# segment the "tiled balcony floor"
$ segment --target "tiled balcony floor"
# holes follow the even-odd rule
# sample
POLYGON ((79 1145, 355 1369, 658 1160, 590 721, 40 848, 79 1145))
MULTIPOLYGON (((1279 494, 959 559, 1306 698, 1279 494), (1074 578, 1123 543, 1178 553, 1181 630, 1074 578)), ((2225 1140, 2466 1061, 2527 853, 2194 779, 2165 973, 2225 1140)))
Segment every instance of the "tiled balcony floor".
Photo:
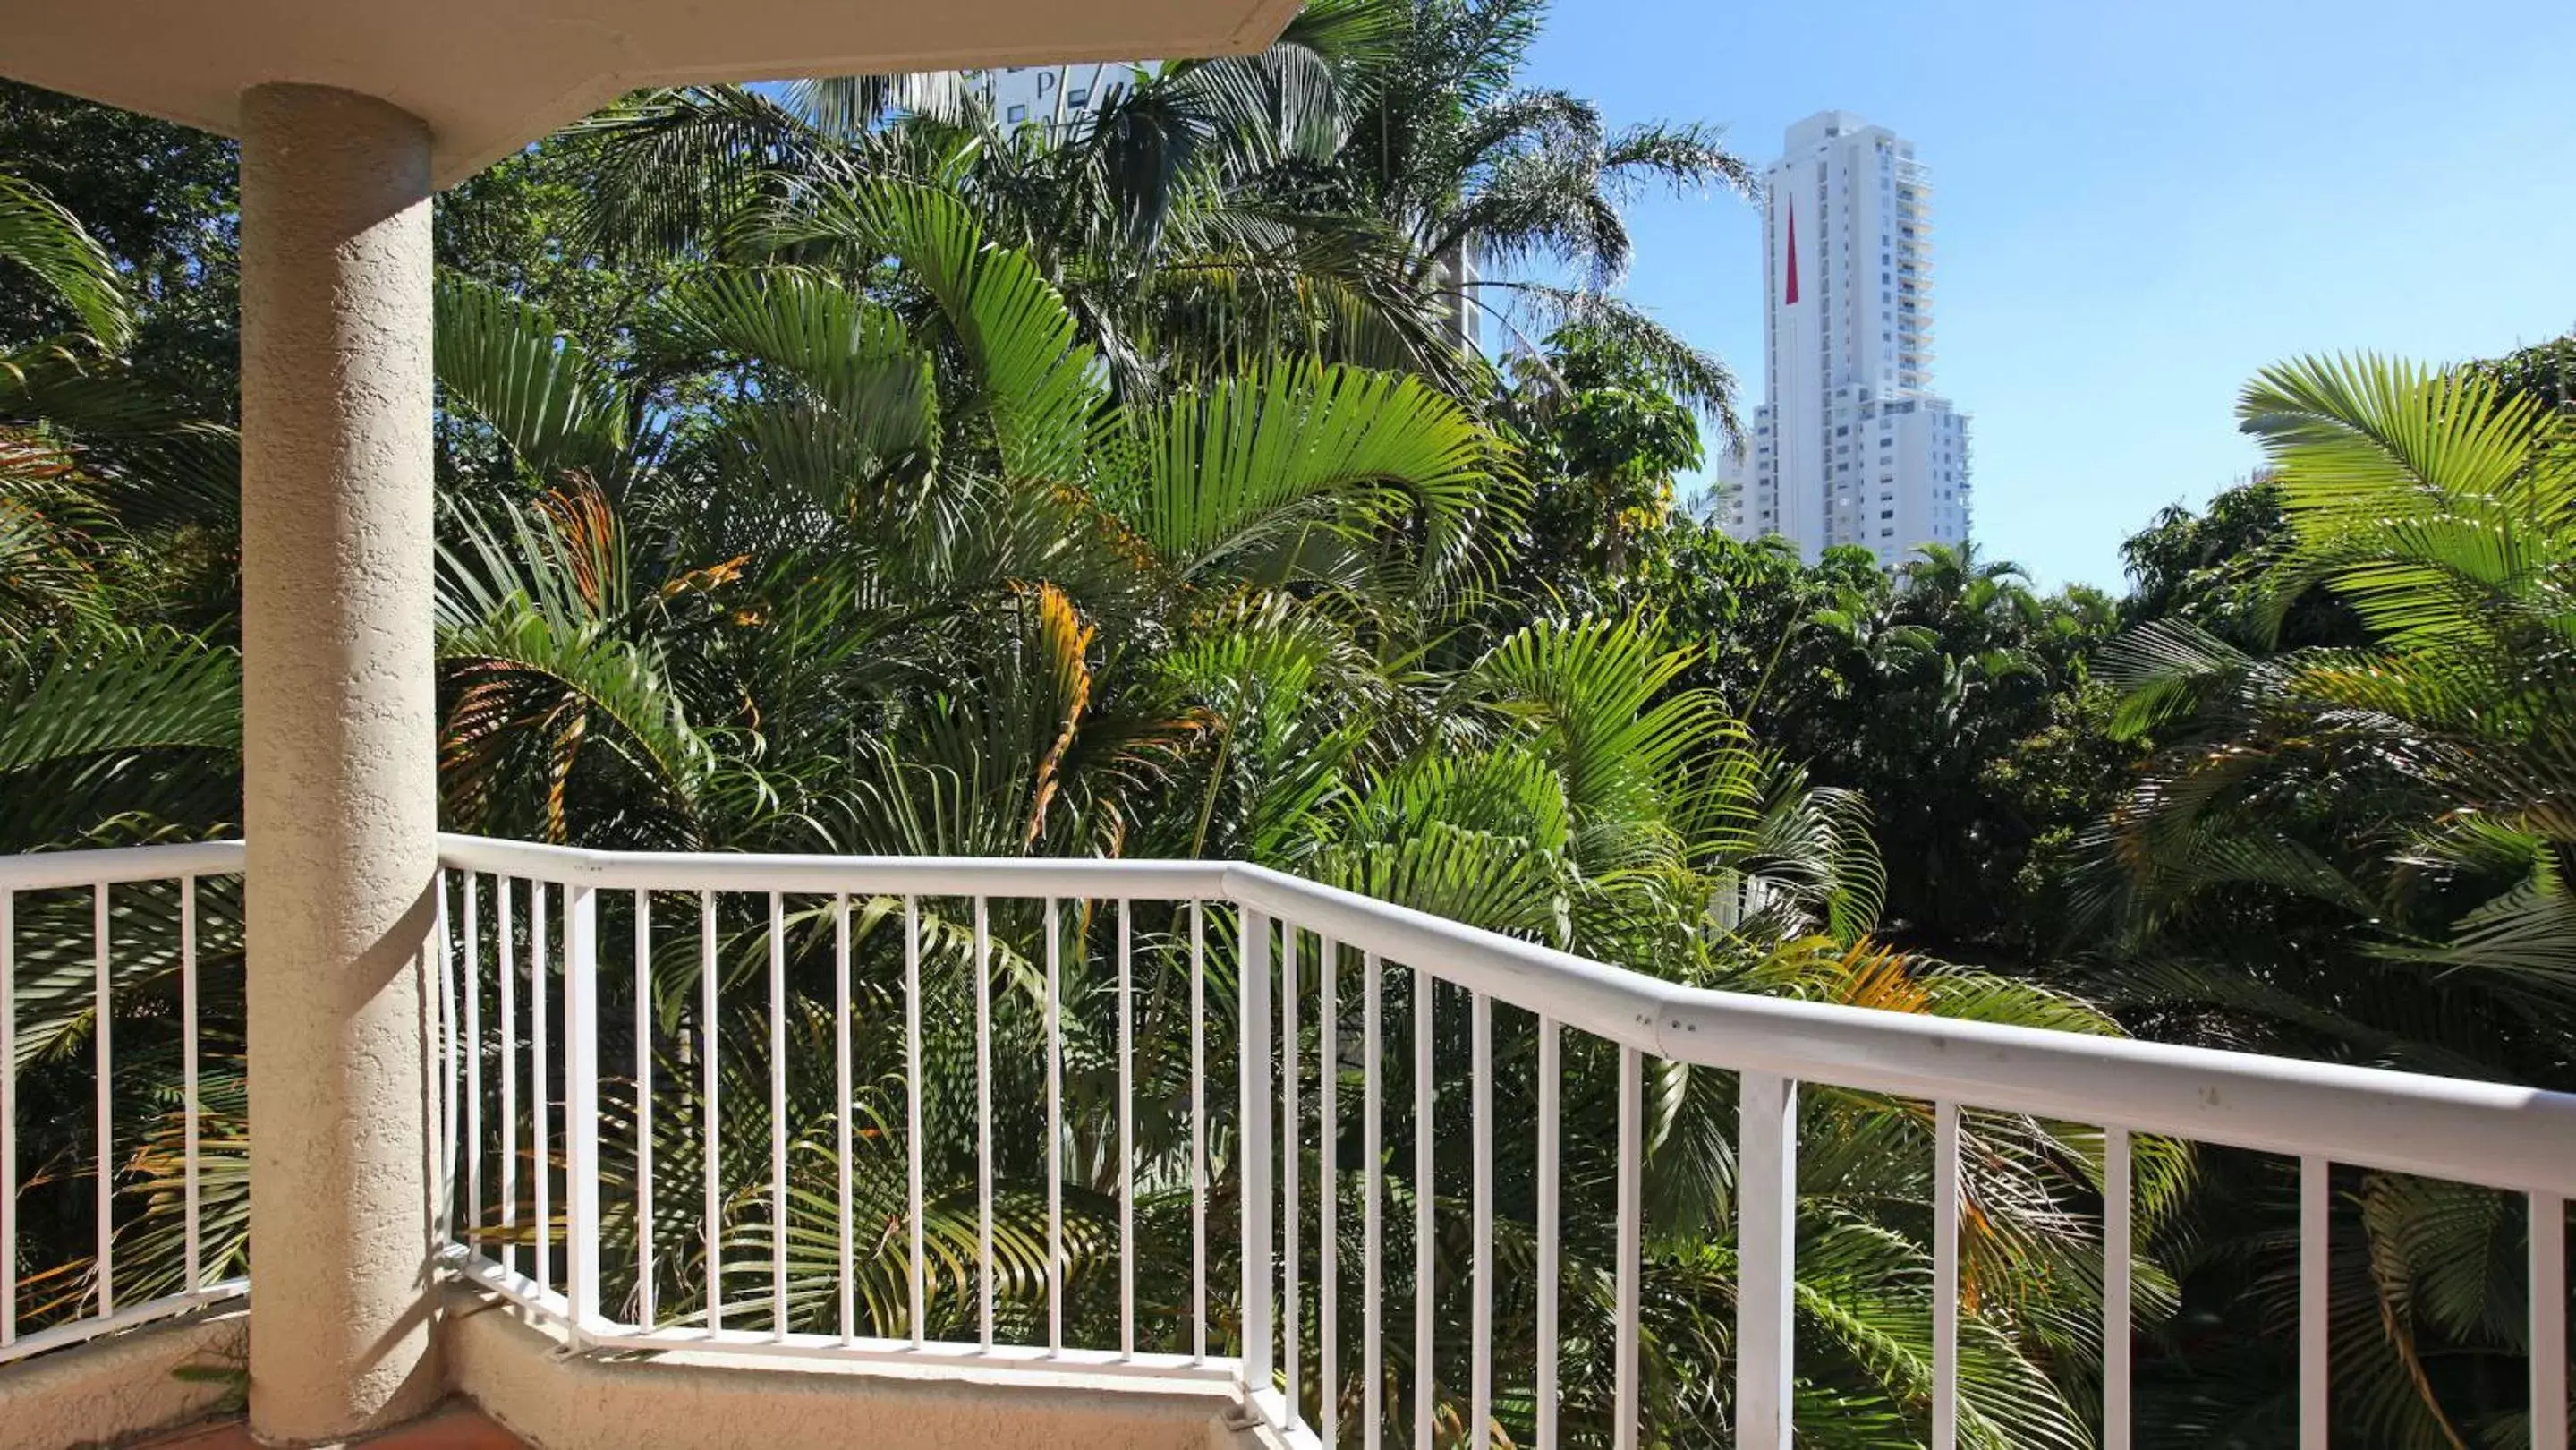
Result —
MULTIPOLYGON (((524 1444, 465 1405, 443 1409, 422 1420, 386 1435, 360 1442, 368 1450, 525 1450, 524 1444)), ((242 1422, 230 1422, 200 1426, 145 1442, 138 1450, 255 1450, 256 1444, 242 1422)))

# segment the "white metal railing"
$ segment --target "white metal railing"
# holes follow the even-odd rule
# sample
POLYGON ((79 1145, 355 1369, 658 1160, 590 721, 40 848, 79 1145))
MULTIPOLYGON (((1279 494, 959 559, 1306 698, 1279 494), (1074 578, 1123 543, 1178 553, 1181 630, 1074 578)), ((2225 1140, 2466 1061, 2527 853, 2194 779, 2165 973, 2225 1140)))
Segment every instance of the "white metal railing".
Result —
POLYGON ((211 1023, 203 1001, 212 985, 227 1002, 238 1003, 240 842, 211 842, 0 857, 0 1364, 184 1312, 242 1293, 237 1247, 208 1244, 201 1151, 202 1029, 215 1026, 238 1039, 237 1013, 211 1023), (176 1264, 119 1264, 118 1248, 140 1234, 178 1233, 176 1264), (174 1067, 179 1102, 175 1116, 158 1112, 151 1101, 174 1067), (175 1185, 166 1160, 146 1168, 139 1157, 174 1138, 178 1147, 175 1185))
MULTIPOLYGON (((1609 1415, 1614 1446, 1639 1444, 1644 1068, 1652 1058, 1739 1074, 1736 1437, 1743 1446, 1789 1445, 1798 1107, 1803 1083, 1927 1101, 1935 1129, 1933 1444, 1958 1443, 1961 1113, 2001 1112, 2103 1126, 2103 1445, 2130 1446, 2132 1139, 2151 1135, 2288 1155, 2300 1162, 2300 1444, 2327 1444, 2328 1170, 2341 1164, 2456 1180, 2524 1195, 2536 1226, 2560 1225, 2576 1183, 2576 1097, 2496 1085, 1697 990, 1248 865, 1210 862, 923 860, 609 853, 446 838, 441 963, 457 1267, 598 1345, 1061 1366, 1236 1379, 1274 1424, 1302 1442, 1429 1445, 1441 1403, 1486 1447, 1499 1398, 1527 1404, 1537 1446, 1559 1442, 1564 1062, 1569 1049, 1616 1054, 1615 1270, 1609 1415), (1496 1385, 1496 1008, 1532 1046, 1534 1325, 1526 1382, 1496 1385), (1436 1195, 1388 1182, 1409 1136, 1414 1186, 1438 1181, 1442 1141, 1468 1136, 1464 1265, 1437 1250, 1448 1223, 1436 1195), (860 1138, 902 1145, 902 1201, 862 1211, 860 1138), (1140 1211, 1187 1262, 1140 1305, 1140 1211), (791 1081, 829 1064, 829 1121, 790 1124, 791 1081), (923 1050, 924 1010, 958 1014, 937 1030, 973 1044, 970 1107, 960 1065, 923 1050), (1045 1200, 999 1228, 1002 1164, 1043 1177, 1045 1200), (1002 1293, 997 1237, 1029 1237, 1030 1221, 1040 1274, 1002 1293), (1435 1041, 1465 1010, 1466 1092, 1445 1092, 1435 1041), (825 962, 831 1046, 805 1061, 817 999, 788 987, 825 962), (656 1151, 697 1154, 693 1202, 665 1202, 656 1151), (1468 1297, 1465 1362, 1440 1340, 1435 1293, 1468 1297), (942 1154, 940 1196, 973 1200, 972 1238, 933 1196, 924 1153, 942 1154), (736 1106, 743 1060, 766 1071, 768 1101, 736 1106), (1093 1060, 1067 1067, 1068 1017, 1087 1018, 1093 1060), (631 1024, 602 1018, 611 983, 630 998, 631 1024), (602 946, 605 903, 634 965, 602 946), (1003 1080, 1040 1086, 1028 1103, 994 1101, 1003 1080), (633 1263, 602 1260, 614 1225, 633 1263), (1108 989, 1068 1001, 1068 973, 1108 989), (1106 1117, 1067 1106, 1076 1080, 1106 1117), (900 1268, 899 1293, 877 1293, 886 1261, 900 1268), (1209 1287, 1233 1260, 1233 1302, 1209 1287)), ((2530 1234, 2533 1444, 2565 1450, 2567 1302, 2563 1231, 2530 1234)))
MULTIPOLYGON (((1696 990, 1249 865, 1213 862, 916 860, 595 852, 445 837, 433 955, 449 1265, 599 1346, 1053 1367, 1238 1381, 1259 1411, 1298 1442, 1430 1444, 1435 1414, 1486 1446, 1498 1403, 1525 1406, 1537 1446, 1559 1443, 1562 1241, 1595 1228, 1615 1246, 1606 1400, 1612 1445, 1640 1443, 1645 1069, 1656 1058, 1737 1075, 1737 1443, 1789 1443, 1798 1103, 1807 1084, 1929 1103, 1934 1149, 1933 1444, 1958 1442, 1962 1114, 2001 1112, 2103 1127, 2101 1242, 2130 1244, 2133 1140, 2150 1135, 2287 1155, 2299 1163, 2299 1398, 2302 1447, 2327 1444, 2330 1170, 2339 1164, 2487 1185, 2528 1201, 2532 1445, 2567 1450, 2566 1200, 2576 1193, 2576 1097, 2496 1085, 1696 990), (1574 1053, 1611 1065, 1615 1100, 1609 1225, 1566 1221, 1564 1094, 1574 1053), (1497 1344, 1499 1151, 1527 1146, 1533 1343, 1497 1344), (1463 1344, 1445 1338, 1437 1304, 1465 1299, 1463 1344), (1530 1102, 1503 1142, 1498 1087, 1530 1102)), ((218 1241, 200 1163, 208 1033, 238 1042, 240 844, 212 843, 0 859, 0 1361, 239 1295, 238 1239, 218 1241), (176 1063, 179 1103, 157 1129, 119 1076, 176 1063), (126 1250, 153 1232, 178 1272, 153 1281, 126 1250), (176 1141, 173 1170, 137 1166, 146 1143, 176 1141)), ((2131 1254, 2102 1257, 2103 1445, 2130 1446, 2131 1254)))

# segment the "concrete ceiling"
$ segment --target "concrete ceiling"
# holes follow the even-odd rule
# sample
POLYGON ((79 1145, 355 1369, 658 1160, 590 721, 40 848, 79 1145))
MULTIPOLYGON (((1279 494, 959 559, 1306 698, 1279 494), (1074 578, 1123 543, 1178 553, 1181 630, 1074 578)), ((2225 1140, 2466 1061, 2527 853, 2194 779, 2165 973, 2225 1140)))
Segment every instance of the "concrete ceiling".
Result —
POLYGON ((447 186, 636 87, 1041 63, 1208 56, 1259 50, 1286 25, 1297 0, 305 0, 0 0, 0 75, 223 133, 234 131, 239 93, 266 81, 330 85, 379 97, 423 118, 432 127, 436 181, 447 186))

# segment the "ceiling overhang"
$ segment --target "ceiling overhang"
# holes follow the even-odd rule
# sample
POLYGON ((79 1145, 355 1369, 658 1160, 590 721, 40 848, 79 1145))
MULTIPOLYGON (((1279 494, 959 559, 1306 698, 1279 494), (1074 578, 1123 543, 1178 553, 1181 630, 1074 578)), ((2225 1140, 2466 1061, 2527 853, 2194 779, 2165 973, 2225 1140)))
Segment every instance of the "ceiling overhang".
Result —
POLYGON ((649 86, 1066 62, 1209 56, 1256 51, 1271 42, 1298 8, 1297 0, 411 0, 0 0, 0 75, 218 132, 235 131, 241 92, 264 82, 328 85, 377 97, 421 117, 432 130, 434 180, 448 186, 633 89, 649 86))

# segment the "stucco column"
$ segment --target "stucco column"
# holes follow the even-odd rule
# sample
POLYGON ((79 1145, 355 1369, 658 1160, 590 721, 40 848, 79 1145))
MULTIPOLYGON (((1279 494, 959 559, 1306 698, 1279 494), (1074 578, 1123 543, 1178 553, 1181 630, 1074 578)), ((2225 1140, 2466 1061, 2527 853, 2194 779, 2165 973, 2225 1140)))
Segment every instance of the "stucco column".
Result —
POLYGON ((242 96, 243 597, 252 1259, 250 1402, 253 1433, 272 1445, 334 1440, 416 1415, 442 1391, 432 1345, 424 956, 435 862, 434 699, 432 669, 432 255, 428 129, 417 118, 373 98, 322 87, 268 84, 242 96))

